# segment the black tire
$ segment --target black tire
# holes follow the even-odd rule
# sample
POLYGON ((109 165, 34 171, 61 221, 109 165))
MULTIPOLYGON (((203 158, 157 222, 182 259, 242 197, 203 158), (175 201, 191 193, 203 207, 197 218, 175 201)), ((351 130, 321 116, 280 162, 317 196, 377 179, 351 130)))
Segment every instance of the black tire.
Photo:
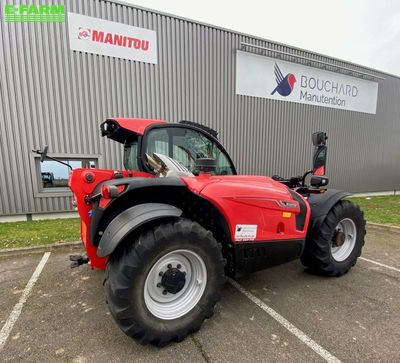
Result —
MULTIPOLYGON (((301 257, 301 262, 313 272, 324 275, 331 276, 340 276, 348 272, 351 267, 355 265, 357 258, 361 255, 361 251, 364 244, 364 238, 366 233, 365 228, 366 223, 363 217, 363 213, 357 205, 347 200, 341 200, 330 210, 325 219, 321 224, 319 229, 313 232, 308 233, 306 241, 305 248, 301 257), (337 233, 336 228, 341 221, 340 226, 347 223, 350 230, 355 227, 356 235, 354 243, 347 242, 347 250, 342 250, 342 258, 338 258, 337 253, 332 249, 337 233)), ((338 248, 344 248, 344 244, 338 248)))
MULTIPOLYGON (((125 334, 131 337, 141 344, 151 344, 163 346, 172 341, 181 341, 189 334, 198 330, 205 319, 213 315, 214 306, 220 298, 221 287, 225 282, 224 267, 226 262, 221 253, 221 245, 217 243, 212 234, 197 223, 189 220, 181 219, 174 222, 160 224, 141 234, 134 244, 110 256, 106 269, 104 286, 109 309, 117 324, 125 334), (147 276, 153 272, 152 268, 167 255, 171 255, 175 251, 190 251, 202 259, 206 268, 207 281, 200 299, 193 308, 182 316, 170 320, 158 317, 151 312, 145 300, 145 286, 150 286, 150 282, 146 282, 147 276)), ((184 285, 191 284, 189 280, 184 285)), ((170 295, 174 298, 179 295, 170 295)), ((184 286, 182 292, 186 291, 184 286)))

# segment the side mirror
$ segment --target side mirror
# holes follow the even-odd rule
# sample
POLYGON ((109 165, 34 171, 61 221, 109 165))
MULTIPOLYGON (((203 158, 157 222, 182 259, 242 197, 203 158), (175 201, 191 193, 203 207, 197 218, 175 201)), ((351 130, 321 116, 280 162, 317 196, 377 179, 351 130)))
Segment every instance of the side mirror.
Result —
POLYGON ((324 175, 325 173, 326 158, 327 152, 327 147, 324 145, 319 145, 315 150, 314 154, 313 163, 313 174, 316 175, 324 175))
POLYGON ((326 133, 320 131, 312 134, 312 141, 314 146, 325 145, 328 137, 327 137, 326 133))
POLYGON ((325 173, 326 156, 327 150, 326 143, 327 137, 326 133, 322 132, 323 131, 319 131, 312 134, 312 141, 315 148, 314 152, 312 173, 315 175, 324 175, 325 173))
POLYGON ((43 150, 41 154, 40 161, 40 162, 44 162, 44 161, 46 158, 48 151, 48 146, 46 145, 43 150))

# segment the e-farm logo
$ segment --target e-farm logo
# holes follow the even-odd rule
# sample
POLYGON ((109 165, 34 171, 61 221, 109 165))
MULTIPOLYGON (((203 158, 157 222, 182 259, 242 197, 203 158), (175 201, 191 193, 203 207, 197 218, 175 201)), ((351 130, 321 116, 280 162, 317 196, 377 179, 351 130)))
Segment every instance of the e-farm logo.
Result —
POLYGON ((5 21, 8 22, 65 22, 65 10, 64 5, 5 5, 5 21))

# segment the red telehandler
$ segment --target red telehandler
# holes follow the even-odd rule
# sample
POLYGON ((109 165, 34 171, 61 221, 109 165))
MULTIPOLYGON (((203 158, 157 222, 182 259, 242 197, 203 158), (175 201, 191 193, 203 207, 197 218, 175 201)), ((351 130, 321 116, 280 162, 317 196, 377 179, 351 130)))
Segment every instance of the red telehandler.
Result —
MULTIPOLYGON (((349 200, 342 200, 350 193, 326 188, 329 179, 325 177, 326 151, 326 134, 318 131, 312 135, 314 149, 313 168, 304 175, 290 178, 238 175, 230 157, 218 140, 214 130, 192 122, 169 123, 159 120, 112 118, 101 123, 101 134, 124 145, 124 170, 82 169, 72 170, 69 177, 69 186, 73 193, 73 204, 77 207, 81 220, 81 236, 87 255, 71 256, 72 268, 88 262, 92 268, 105 269, 104 289, 109 309, 117 324, 126 334, 142 344, 149 343, 162 346, 171 341, 181 341, 189 334, 199 329, 204 319, 211 317, 226 277, 252 272, 299 258, 308 269, 316 273, 331 276, 340 276, 354 266, 364 244, 365 224, 362 210, 349 200)), ((44 151, 37 150, 43 160, 48 157, 46 146, 44 151)))

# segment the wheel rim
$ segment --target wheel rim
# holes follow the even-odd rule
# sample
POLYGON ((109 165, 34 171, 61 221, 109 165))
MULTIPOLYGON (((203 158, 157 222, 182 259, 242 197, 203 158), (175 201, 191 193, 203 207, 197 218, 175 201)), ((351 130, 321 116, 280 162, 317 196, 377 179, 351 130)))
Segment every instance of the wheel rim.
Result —
POLYGON ((350 218, 345 218, 339 222, 335 229, 335 236, 339 233, 344 233, 344 240, 340 246, 337 246, 334 240, 331 246, 331 252, 332 256, 335 260, 339 262, 343 261, 349 257, 354 248, 356 241, 357 235, 355 223, 350 218))
POLYGON ((144 289, 144 300, 148 309, 152 314, 161 319, 170 320, 178 318, 184 315, 193 309, 203 295, 207 282, 207 270, 203 259, 196 253, 192 251, 182 249, 173 251, 161 257, 152 267, 146 279, 144 289), (175 290, 169 286, 175 283, 178 278, 179 286, 175 290), (165 280, 166 274, 169 274, 168 279, 171 284, 167 285, 165 280), (185 283, 181 287, 183 279, 185 283))

